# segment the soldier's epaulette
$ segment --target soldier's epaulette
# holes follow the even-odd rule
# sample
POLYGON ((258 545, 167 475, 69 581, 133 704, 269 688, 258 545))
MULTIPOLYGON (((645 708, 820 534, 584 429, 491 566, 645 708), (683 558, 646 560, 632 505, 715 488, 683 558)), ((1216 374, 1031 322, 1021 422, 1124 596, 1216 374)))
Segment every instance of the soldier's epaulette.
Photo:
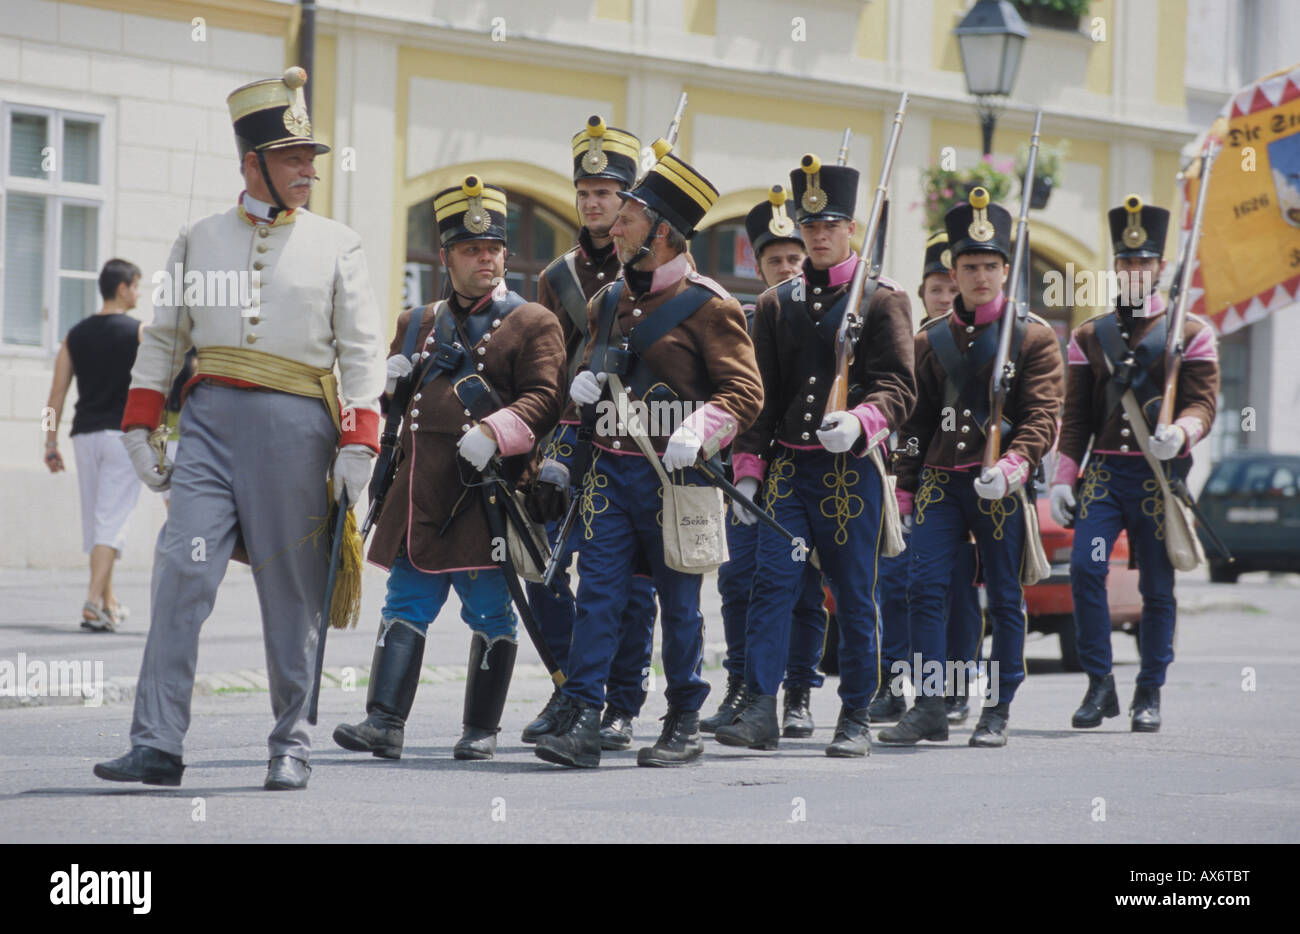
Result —
POLYGON ((720 298, 724 300, 732 298, 731 294, 720 284, 714 280, 695 271, 691 270, 686 274, 686 278, 692 283, 705 287, 711 291, 720 298))
POLYGON ((942 321, 946 321, 952 314, 952 310, 943 315, 925 320, 919 327, 919 331, 924 331, 936 325, 942 321))
POLYGON ((878 285, 884 286, 895 291, 902 291, 902 286, 897 282, 888 277, 882 275, 877 278, 878 285))

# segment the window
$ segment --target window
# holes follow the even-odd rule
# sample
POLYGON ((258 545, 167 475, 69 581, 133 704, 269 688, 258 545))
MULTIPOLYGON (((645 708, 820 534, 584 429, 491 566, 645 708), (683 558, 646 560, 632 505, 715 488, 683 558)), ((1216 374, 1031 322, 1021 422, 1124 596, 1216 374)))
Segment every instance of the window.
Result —
POLYGON ((3 194, 0 201, 0 340, 6 345, 53 350, 75 323, 98 310, 97 284, 103 238, 102 118, 96 116, 7 104, 0 129, 0 162, 4 167, 3 194))
MULTIPOLYGON (((526 195, 508 191, 506 282, 508 287, 530 301, 536 298, 539 275, 552 260, 576 244, 577 227, 526 195)), ((432 197, 408 208, 407 249, 403 305, 408 308, 443 297, 447 287, 438 255, 438 236, 432 197)))

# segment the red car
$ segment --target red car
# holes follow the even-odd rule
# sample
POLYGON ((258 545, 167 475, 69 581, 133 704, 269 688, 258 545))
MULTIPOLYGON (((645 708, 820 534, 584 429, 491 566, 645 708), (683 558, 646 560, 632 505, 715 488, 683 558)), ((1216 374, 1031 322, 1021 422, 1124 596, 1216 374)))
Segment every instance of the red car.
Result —
MULTIPOLYGON (((1052 568, 1049 578, 1024 590, 1029 632, 1057 633, 1060 644, 1063 669, 1073 672, 1082 671, 1077 650, 1069 569, 1074 531, 1062 527, 1052 519, 1046 485, 1040 487, 1036 504, 1043 547, 1052 568)), ((1113 629, 1122 629, 1135 637, 1141 614, 1141 598, 1138 586, 1138 571, 1129 569, 1129 549, 1126 534, 1122 530, 1111 553, 1107 592, 1113 629)), ((825 651, 821 668, 828 674, 838 674, 838 628, 836 624, 834 600, 827 588, 825 605, 829 616, 825 651)))

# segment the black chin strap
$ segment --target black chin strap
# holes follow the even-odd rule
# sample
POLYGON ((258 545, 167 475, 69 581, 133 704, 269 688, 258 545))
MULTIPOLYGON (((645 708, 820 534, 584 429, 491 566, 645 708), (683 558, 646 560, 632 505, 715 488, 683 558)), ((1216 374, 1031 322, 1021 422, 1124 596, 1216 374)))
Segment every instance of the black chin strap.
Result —
POLYGON ((279 212, 289 210, 287 206, 283 201, 271 180, 265 160, 264 151, 259 150, 257 153, 258 164, 264 180, 276 207, 271 213, 270 220, 274 221, 279 212))

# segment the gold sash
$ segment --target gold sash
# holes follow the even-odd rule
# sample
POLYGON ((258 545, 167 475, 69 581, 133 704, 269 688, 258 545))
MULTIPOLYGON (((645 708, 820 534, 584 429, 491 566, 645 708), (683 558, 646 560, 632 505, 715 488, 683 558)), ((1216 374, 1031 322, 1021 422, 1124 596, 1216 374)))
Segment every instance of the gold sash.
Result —
POLYGON ((337 430, 341 432, 336 379, 333 370, 314 367, 286 357, 245 348, 219 346, 199 349, 197 372, 198 376, 212 376, 249 382, 274 390, 304 396, 321 398, 337 430))

